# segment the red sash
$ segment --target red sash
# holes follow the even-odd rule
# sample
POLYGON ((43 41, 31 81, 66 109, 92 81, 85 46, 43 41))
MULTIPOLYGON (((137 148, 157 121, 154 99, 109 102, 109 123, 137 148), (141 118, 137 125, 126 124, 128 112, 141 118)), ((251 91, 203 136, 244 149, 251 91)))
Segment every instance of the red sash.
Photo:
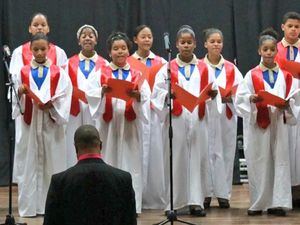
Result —
MULTIPOLYGON (((257 111, 257 122, 258 126, 264 129, 265 129, 269 126, 270 122, 268 107, 265 105, 260 103, 256 103, 257 111)), ((253 86, 256 94, 261 90, 265 90, 264 85, 263 73, 259 66, 258 66, 253 69, 252 69, 251 73, 253 86)), ((292 83, 292 75, 286 71, 282 71, 285 79, 286 85, 286 90, 285 97, 287 97, 290 91, 292 83)))
MULTIPOLYGON (((226 60, 225 59, 224 64, 226 75, 226 85, 225 89, 229 90, 233 86, 235 78, 235 70, 234 65, 230 62, 226 60)), ((227 103, 226 105, 226 115, 229 120, 232 118, 233 114, 231 110, 228 105, 227 103)))
MULTIPOLYGON (((29 65, 33 57, 32 53, 30 49, 30 42, 28 42, 22 45, 22 54, 23 64, 25 65, 29 65)), ((56 55, 56 47, 51 42, 49 45, 49 50, 47 54, 47 58, 51 60, 52 64, 55 64, 55 66, 57 62, 56 55)))
MULTIPOLYGON (((113 111, 112 102, 112 98, 106 96, 105 111, 103 115, 103 120, 106 122, 110 122, 113 117, 113 111)), ((136 115, 132 107, 133 101, 131 98, 130 100, 126 102, 125 115, 126 120, 128 121, 132 121, 136 119, 136 115)), ((108 78, 112 78, 112 69, 108 66, 103 66, 101 69, 101 85, 106 84, 108 79, 108 78)), ((130 70, 131 78, 131 82, 135 82, 138 77, 138 71, 131 69, 130 70)))
MULTIPOLYGON (((199 94, 208 84, 208 70, 206 65, 203 61, 199 60, 197 66, 198 70, 201 77, 200 80, 200 89, 199 94)), ((171 61, 170 70, 171 68, 171 84, 174 86, 177 82, 178 84, 178 68, 179 70, 178 64, 177 64, 175 59, 171 61)), ((172 114, 175 116, 180 116, 182 112, 182 106, 175 98, 173 101, 173 105, 172 114)), ((201 103, 199 103, 198 108, 198 115, 200 119, 204 119, 203 118, 205 114, 205 102, 201 103)))
POLYGON ((282 42, 281 41, 277 43, 277 48, 278 52, 277 53, 276 58, 279 58, 277 57, 287 59, 287 48, 283 46, 282 42))
MULTIPOLYGON (((68 68, 69 74, 73 87, 74 87, 78 88, 77 73, 79 66, 79 59, 78 55, 75 55, 69 59, 68 68)), ((70 114, 76 117, 79 114, 80 110, 79 100, 72 95, 72 99, 71 103, 70 114)), ((98 68, 105 65, 106 63, 104 59, 100 56, 98 56, 98 58, 96 62, 95 68, 98 68)))
MULTIPOLYGON (((49 69, 50 71, 50 94, 52 98, 55 94, 55 93, 58 83, 60 75, 60 68, 55 65, 51 65, 49 69)), ((23 118, 26 124, 30 125, 31 124, 32 116, 32 99, 28 96, 26 94, 25 101, 25 110, 23 118)), ((31 68, 28 64, 21 69, 21 75, 22 83, 26 84, 30 89, 30 80, 31 68)))

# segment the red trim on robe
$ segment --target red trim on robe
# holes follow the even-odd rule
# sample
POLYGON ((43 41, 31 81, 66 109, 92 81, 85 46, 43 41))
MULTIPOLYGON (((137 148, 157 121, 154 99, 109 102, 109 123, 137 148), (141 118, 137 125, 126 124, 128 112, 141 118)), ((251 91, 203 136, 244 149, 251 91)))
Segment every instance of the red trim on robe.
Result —
MULTIPOLYGON (((106 96, 105 111, 103 115, 103 120, 106 122, 110 122, 113 117, 113 111, 112 102, 112 98, 106 96)), ((136 119, 136 115, 132 107, 133 101, 131 98, 130 100, 126 102, 126 106, 124 115, 127 121, 132 121, 136 119)), ((108 79, 111 78, 112 78, 112 69, 108 66, 103 66, 101 70, 102 75, 101 76, 101 85, 106 84, 108 79)), ((131 69, 130 70, 131 78, 131 82, 135 82, 138 77, 138 71, 131 69)))
MULTIPOLYGON (((72 84, 72 86, 78 88, 77 74, 79 66, 79 57, 77 54, 75 55, 69 59, 68 68, 69 74, 72 84)), ((76 117, 80 112, 80 107, 79 100, 72 95, 72 99, 71 103, 70 114, 76 117)), ((97 71, 96 68, 99 68, 105 65, 106 64, 105 59, 98 55, 98 58, 95 65, 95 71, 97 71)))
MULTIPOLYGON (((22 45, 22 54, 23 64, 25 65, 29 65, 33 57, 33 55, 30 49, 30 42, 28 42, 22 45)), ((57 61, 56 54, 56 48, 54 44, 50 43, 49 46, 49 50, 47 54, 47 58, 51 60, 51 63, 56 65, 57 61)))
MULTIPOLYGON (((258 126, 264 129, 265 129, 269 126, 270 122, 269 112, 267 106, 260 103, 256 103, 257 111, 258 109, 257 116, 257 122, 258 126)), ((251 73, 253 86, 256 94, 261 90, 265 90, 264 84, 263 73, 259 66, 258 66, 253 69, 252 69, 251 73)), ((285 79, 286 85, 286 90, 285 97, 287 97, 290 91, 292 83, 292 75, 286 71, 282 71, 285 79)))
MULTIPOLYGON (((200 76, 201 76, 200 81, 200 90, 199 94, 208 84, 208 70, 207 66, 203 61, 199 60, 197 66, 200 76)), ((175 59, 171 61, 170 70, 171 68, 171 84, 174 85, 177 83, 178 83, 178 71, 179 67, 175 59)), ((180 116, 182 112, 182 105, 175 99, 173 99, 173 105, 172 114, 175 116, 180 116)), ((198 104, 198 113, 199 119, 203 119, 205 115, 205 102, 198 104)))
MULTIPOLYGON (((58 83, 60 76, 60 68, 55 65, 51 65, 49 69, 50 71, 50 94, 52 98, 55 94, 58 83)), ((30 125, 31 124, 32 116, 32 107, 33 107, 32 103, 32 99, 28 96, 26 94, 25 99, 25 109, 24 113, 23 118, 26 124, 30 125)), ((30 82, 31 68, 28 64, 21 69, 21 77, 22 83, 26 84, 30 89, 30 82)))
MULTIPOLYGON (((226 75, 226 85, 225 89, 231 89, 234 83, 235 77, 235 70, 234 65, 230 62, 226 60, 225 59, 224 64, 226 75)), ((226 105, 226 115, 229 120, 232 118, 233 114, 231 110, 228 105, 227 103, 226 105)))

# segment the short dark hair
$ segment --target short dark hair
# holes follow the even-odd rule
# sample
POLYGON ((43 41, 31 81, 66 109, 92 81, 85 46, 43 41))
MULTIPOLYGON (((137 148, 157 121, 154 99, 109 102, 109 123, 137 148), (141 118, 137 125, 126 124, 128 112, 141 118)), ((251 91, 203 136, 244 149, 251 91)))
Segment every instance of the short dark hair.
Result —
POLYGON ((300 21, 300 14, 296 12, 290 11, 292 12, 288 12, 284 14, 282 23, 284 24, 286 23, 288 19, 295 19, 300 21))
POLYGON ((191 26, 187 25, 182 25, 177 32, 176 37, 176 41, 180 39, 179 38, 183 35, 182 34, 186 33, 191 34, 191 35, 195 41, 196 39, 195 34, 193 28, 191 26))
POLYGON ((101 146, 101 142, 99 133, 97 129, 94 126, 90 125, 82 125, 75 131, 74 138, 74 143, 76 148, 80 149, 89 148, 93 148, 99 146, 101 146))
POLYGON ((37 33, 31 37, 31 42, 30 40, 31 45, 34 41, 40 40, 44 40, 48 42, 49 44, 49 41, 48 36, 41 32, 39 32, 37 33))
POLYGON ((124 40, 126 44, 129 51, 131 50, 132 44, 132 43, 126 34, 122 32, 116 31, 118 32, 114 32, 111 34, 109 36, 106 43, 107 43, 107 48, 108 52, 110 52, 112 48, 113 42, 119 40, 124 40))

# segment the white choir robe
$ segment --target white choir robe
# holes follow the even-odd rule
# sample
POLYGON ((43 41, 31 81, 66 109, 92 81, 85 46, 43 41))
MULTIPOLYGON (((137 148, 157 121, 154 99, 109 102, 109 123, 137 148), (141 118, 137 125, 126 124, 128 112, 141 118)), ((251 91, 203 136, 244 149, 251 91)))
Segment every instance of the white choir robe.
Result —
MULTIPOLYGON (((150 123, 143 123, 143 173, 143 209, 161 209, 165 208, 166 202, 165 198, 165 194, 164 169, 164 152, 163 147, 162 128, 163 124, 160 119, 157 113, 154 109, 149 108, 148 113, 150 119, 150 123), (157 171, 161 171, 158 174, 157 171)), ((131 56, 137 59, 140 59, 142 63, 146 64, 146 60, 141 58, 135 53, 131 56)), ((151 50, 148 57, 154 61, 157 57, 151 50)), ((166 59, 160 58, 162 63, 166 63, 166 59)))
MULTIPOLYGON (((22 54, 22 45, 20 45, 13 51, 11 59, 9 68, 10 72, 13 76, 19 76, 21 68, 25 65, 24 64, 22 54)), ((56 65, 61 66, 65 65, 67 61, 67 56, 64 50, 57 46, 55 46, 56 52, 56 65)), ((18 127, 21 122, 22 117, 18 117, 16 118, 15 119, 15 139, 20 139, 20 135, 23 133, 19 132, 22 129, 18 127)), ((19 157, 19 155, 18 157, 19 152, 15 151, 14 157, 15 159, 19 157)), ((17 183, 17 180, 13 175, 13 181, 17 183)), ((14 169, 12 170, 15 170, 16 164, 15 162, 14 164, 14 169)))
MULTIPOLYGON (((290 148, 289 146, 290 154, 290 158, 291 174, 291 178, 292 186, 295 186, 300 185, 300 165, 299 161, 300 157, 300 121, 298 121, 296 126, 290 126, 289 129, 289 140, 290 148)), ((297 57, 296 55, 295 62, 300 62, 300 52, 298 52, 297 57)), ((296 79, 298 82, 298 87, 300 87, 300 80, 296 79)))
MULTIPOLYGON (((108 123, 103 120, 103 114, 105 111, 105 95, 101 98, 101 77, 99 77, 93 81, 95 82, 90 82, 89 88, 86 93, 92 118, 100 121, 100 137, 102 141, 102 152, 104 161, 111 165, 128 172, 131 174, 133 182, 133 187, 135 192, 136 206, 137 213, 141 213, 142 206, 143 172, 143 167, 142 169, 143 161, 142 142, 143 130, 142 123, 148 123, 149 120, 147 112, 150 105, 150 89, 146 81, 144 82, 140 89, 141 97, 141 102, 133 101, 133 108, 137 118, 133 121, 127 121, 125 117, 125 110, 126 102, 120 99, 112 98, 113 116, 112 120, 108 123)), ((126 80, 131 82, 131 74, 130 71, 126 80)))
MULTIPOLYGON (((182 106, 183 110, 181 116, 172 116, 173 138, 173 143, 172 147, 173 153, 173 187, 174 193, 173 197, 174 209, 179 209, 189 205, 200 205, 203 209, 203 203, 205 196, 208 165, 208 153, 207 106, 204 118, 200 121, 198 114, 198 107, 191 113, 182 106)), ((155 82, 151 99, 154 107, 164 124, 162 129, 164 146, 165 170, 166 195, 168 196, 166 199, 168 203, 166 210, 170 209, 170 201, 169 197, 170 183, 169 150, 170 152, 169 137, 169 123, 168 114, 169 110, 166 104, 166 100, 168 93, 168 85, 166 81, 167 77, 167 65, 164 65, 160 70, 156 76, 155 82)), ((178 72, 178 84, 195 96, 199 96, 200 84, 200 75, 196 64, 196 66, 188 82, 180 72, 178 72)), ((212 78, 209 76, 208 83, 212 82, 212 78)), ((160 173, 159 168, 158 168, 156 173, 160 173)))
MULTIPOLYGON (((48 190, 50 184, 51 176, 66 169, 66 147, 65 132, 64 125, 68 122, 71 99, 72 89, 71 81, 62 68, 60 70, 60 76, 55 94, 51 99, 50 92, 50 68, 46 77, 39 91, 31 75, 29 79, 30 84, 30 88, 44 103, 52 99, 54 108, 43 111, 39 109, 37 105, 33 103, 32 116, 32 120, 30 126, 25 123, 14 98, 13 99, 13 108, 12 115, 13 119, 20 118, 18 126, 19 130, 15 140, 15 147, 14 176, 18 184, 18 207, 20 216, 35 216, 38 214, 44 214, 45 203, 48 190), (51 120, 50 115, 55 121, 51 120)), ((21 83, 21 75, 13 76, 16 91, 21 83)), ((20 99, 21 106, 24 112, 25 104, 25 94, 20 99)))
MULTIPOLYGON (((233 103, 227 103, 233 115, 231 119, 229 120, 226 115, 226 104, 222 103, 219 88, 218 89, 218 96, 208 104, 208 138, 209 146, 208 150, 210 167, 207 184, 207 192, 206 197, 214 197, 228 199, 231 197, 234 161, 236 146, 237 126, 237 117, 233 103)), ((225 67, 223 67, 218 77, 215 77, 215 68, 207 64, 209 75, 214 78, 214 83, 217 87, 226 88, 226 76, 225 67)), ((233 86, 238 85, 243 79, 243 78, 239 70, 234 65, 235 73, 235 77, 233 86)), ((234 96, 232 96, 233 102, 234 100, 234 96)))
MULTIPOLYGON (((295 124, 295 120, 299 117, 300 103, 299 95, 297 87, 297 83, 294 78, 288 98, 290 98, 290 109, 284 111, 286 116, 286 124, 284 124, 283 115, 283 111, 268 105, 269 110, 270 124, 266 129, 259 128, 256 122, 257 112, 256 104, 250 102, 250 95, 255 94, 250 70, 238 88, 235 101, 237 113, 243 118, 244 144, 244 151, 247 164, 250 196, 250 210, 267 210, 268 208, 281 207, 288 209, 292 209, 290 163, 288 144, 288 124, 295 124)), ((282 71, 279 69, 277 80, 273 89, 264 81, 265 90, 281 98, 285 98, 286 88, 286 83, 282 71)))
MULTIPOLYGON (((80 126, 85 124, 89 124, 95 126, 99 131, 99 120, 96 120, 92 118, 89 108, 87 104, 80 100, 79 99, 79 103, 80 111, 79 113, 76 117, 70 114, 69 121, 66 128, 66 142, 68 147, 67 150, 67 166, 68 168, 75 165, 77 162, 77 157, 74 144, 74 136, 76 129, 80 126)), ((77 75, 77 84, 79 89, 85 92, 88 90, 90 81, 91 82, 93 82, 100 77, 101 71, 100 69, 96 71, 96 66, 95 66, 88 76, 88 78, 86 78, 79 67, 78 66, 77 75)), ((69 67, 67 65, 65 69, 65 70, 68 75, 69 70, 68 72, 69 67)))

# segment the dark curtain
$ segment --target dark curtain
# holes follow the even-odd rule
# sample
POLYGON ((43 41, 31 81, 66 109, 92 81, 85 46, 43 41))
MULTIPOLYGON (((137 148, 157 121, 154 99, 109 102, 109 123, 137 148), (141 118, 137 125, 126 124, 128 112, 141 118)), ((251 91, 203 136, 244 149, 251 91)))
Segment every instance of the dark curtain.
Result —
MULTIPOLYGON (((163 43, 163 33, 167 31, 170 35, 170 39, 173 52, 172 57, 176 57, 176 32, 181 25, 186 24, 192 26, 196 34, 197 44, 196 55, 201 59, 206 52, 203 46, 203 30, 210 27, 216 27, 222 30, 224 35, 224 48, 223 53, 224 57, 231 61, 236 60, 243 75, 260 61, 257 52, 257 39, 259 34, 264 28, 272 26, 282 35, 280 25, 283 14, 288 11, 300 11, 300 4, 299 0, 195 0, 185 0, 181 1, 171 0, 112 0, 108 1, 100 0, 73 1, 69 0, 54 0, 50 1, 44 0, 37 1, 31 0, 24 1, 14 0, 1 0, 0 5, 1 18, 0 39, 1 45, 8 44, 12 50, 29 39, 28 26, 31 15, 36 12, 42 12, 47 15, 50 27, 50 40, 64 49, 69 57, 78 52, 79 48, 76 38, 76 33, 79 27, 84 24, 91 24, 95 26, 101 36, 98 42, 97 51, 107 59, 106 40, 111 31, 118 30, 126 32, 132 39, 134 28, 138 25, 144 23, 151 27, 154 35, 153 51, 166 58, 163 43)), ((0 150, 0 184, 7 184, 9 141, 8 129, 9 113, 9 104, 6 99, 7 93, 5 85, 5 71, 1 62, 0 93, 0 141, 1 145, 0 150)), ((2 57, 2 50, 0 56, 2 57)))

